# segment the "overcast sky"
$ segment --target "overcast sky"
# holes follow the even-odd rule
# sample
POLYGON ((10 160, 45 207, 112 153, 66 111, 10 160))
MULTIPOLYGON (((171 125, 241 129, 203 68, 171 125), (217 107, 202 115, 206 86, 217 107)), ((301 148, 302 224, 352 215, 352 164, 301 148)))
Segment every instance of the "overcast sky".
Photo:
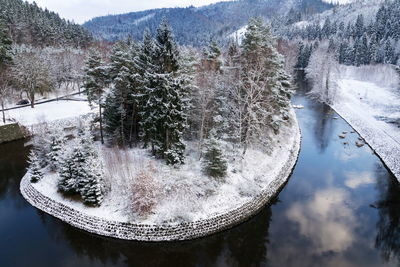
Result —
MULTIPOLYGON (((73 20, 78 23, 82 23, 94 17, 111 14, 117 14, 156 8, 171 7, 186 7, 191 5, 200 6, 222 1, 227 1, 225 0, 36 0, 35 2, 41 7, 45 7, 50 10, 59 13, 61 17, 71 20, 73 20)), ((33 2, 33 0, 28 0, 28 2, 33 2)))

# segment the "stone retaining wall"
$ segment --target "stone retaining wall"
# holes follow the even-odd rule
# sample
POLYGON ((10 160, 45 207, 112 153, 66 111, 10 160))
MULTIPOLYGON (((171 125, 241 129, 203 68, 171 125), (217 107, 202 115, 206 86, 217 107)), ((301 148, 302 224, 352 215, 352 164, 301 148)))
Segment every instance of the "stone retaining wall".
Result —
POLYGON ((280 190, 284 185, 289 177, 296 163, 300 149, 300 143, 301 137, 299 128, 296 125, 296 137, 290 155, 285 164, 277 176, 270 185, 252 200, 237 208, 223 214, 203 220, 170 225, 145 225, 112 221, 88 215, 53 200, 43 195, 32 186, 27 175, 22 179, 20 187, 21 193, 30 204, 43 211, 73 226, 98 235, 128 240, 147 241, 173 241, 193 239, 213 234, 233 227, 247 220, 258 213, 280 190))
POLYGON ((0 126, 0 144, 2 143, 14 141, 19 140, 25 138, 24 133, 21 127, 16 123, 11 123, 13 124, 8 124, 0 126))

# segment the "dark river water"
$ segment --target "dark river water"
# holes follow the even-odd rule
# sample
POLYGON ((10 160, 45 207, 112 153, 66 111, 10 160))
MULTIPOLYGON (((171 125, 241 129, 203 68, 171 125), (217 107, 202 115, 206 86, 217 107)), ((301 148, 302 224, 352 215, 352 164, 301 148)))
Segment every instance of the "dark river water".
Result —
POLYGON ((213 236, 193 241, 173 243, 151 243, 129 242, 99 237, 78 230, 30 206, 19 193, 19 182, 25 172, 27 149, 21 141, 0 146, 0 266, 182 266, 350 266, 400 266, 400 185, 368 146, 357 148, 355 142, 359 136, 351 132, 352 128, 328 107, 306 97, 304 93, 306 86, 300 83, 300 88, 292 102, 306 106, 297 113, 303 136, 301 153, 295 169, 287 185, 270 206, 266 206, 261 213, 249 221, 235 228, 213 236), (344 140, 337 136, 344 131, 349 132, 344 140))

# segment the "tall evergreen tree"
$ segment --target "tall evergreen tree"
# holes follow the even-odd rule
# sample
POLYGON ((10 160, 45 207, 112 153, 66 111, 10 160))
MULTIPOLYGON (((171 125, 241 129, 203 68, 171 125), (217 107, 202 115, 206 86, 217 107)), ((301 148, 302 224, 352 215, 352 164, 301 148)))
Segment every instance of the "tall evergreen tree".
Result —
POLYGON ((146 99, 143 114, 144 122, 143 122, 145 141, 151 144, 152 148, 154 154, 165 159, 168 164, 176 164, 183 163, 185 146, 183 142, 183 132, 187 125, 187 108, 188 102, 187 81, 181 74, 179 61, 180 61, 178 49, 173 37, 172 31, 166 19, 163 19, 157 31, 153 61, 154 73, 148 74, 149 81, 146 90, 146 99))
POLYGON ((4 105, 6 98, 9 94, 12 80, 11 70, 10 66, 12 62, 12 42, 9 36, 7 28, 4 22, 0 18, 0 100, 1 104, 2 114, 3 123, 6 123, 5 113, 4 109, 4 105))
POLYGON ((103 108, 102 96, 107 83, 107 72, 106 70, 100 54, 95 50, 91 49, 89 53, 86 63, 85 69, 84 84, 83 86, 86 90, 88 97, 89 103, 95 102, 99 108, 99 117, 100 127, 101 141, 104 145, 103 126, 103 121, 102 106, 103 108))
POLYGON ((67 195, 73 195, 78 193, 78 181, 76 175, 76 168, 74 160, 72 156, 72 153, 66 153, 60 158, 58 172, 60 179, 58 183, 58 190, 63 193, 67 195))
POLYGON ((83 200, 85 204, 95 206, 100 206, 103 200, 104 188, 102 178, 103 180, 104 172, 103 167, 101 163, 98 158, 91 157, 86 161, 85 168, 86 175, 83 177, 81 182, 83 186, 80 191, 83 200))

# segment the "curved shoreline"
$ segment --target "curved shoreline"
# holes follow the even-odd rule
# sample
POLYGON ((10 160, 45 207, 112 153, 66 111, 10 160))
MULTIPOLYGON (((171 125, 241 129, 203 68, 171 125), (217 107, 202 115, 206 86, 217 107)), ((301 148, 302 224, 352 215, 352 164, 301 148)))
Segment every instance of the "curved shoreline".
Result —
POLYGON ((54 200, 44 195, 32 186, 27 175, 22 178, 20 186, 20 190, 24 198, 33 206, 75 227, 97 235, 126 240, 157 242, 164 241, 178 241, 194 239, 214 234, 229 229, 246 221, 257 214, 277 194, 287 181, 297 161, 300 150, 301 135, 297 119, 298 118, 294 117, 295 123, 296 135, 288 158, 276 176, 266 189, 262 190, 259 194, 250 201, 230 211, 205 219, 192 222, 186 222, 178 224, 150 225, 137 224, 126 222, 120 222, 89 215, 54 200))

